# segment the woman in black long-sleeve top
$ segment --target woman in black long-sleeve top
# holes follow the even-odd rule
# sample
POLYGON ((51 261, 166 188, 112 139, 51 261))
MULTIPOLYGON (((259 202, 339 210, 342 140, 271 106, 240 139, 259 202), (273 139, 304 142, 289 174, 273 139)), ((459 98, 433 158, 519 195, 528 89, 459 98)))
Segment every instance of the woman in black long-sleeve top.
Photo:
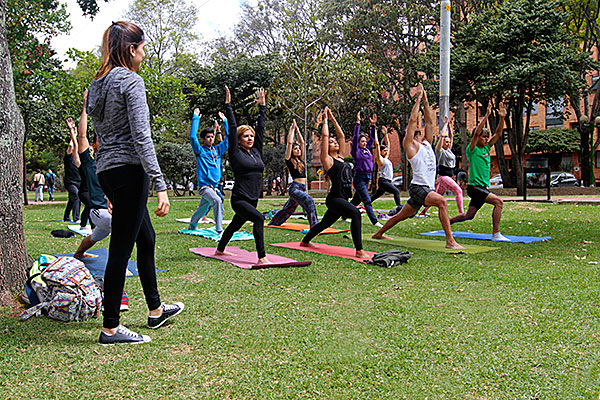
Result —
POLYGON ((235 214, 231 222, 225 230, 217 247, 215 254, 220 255, 233 255, 224 249, 235 232, 239 230, 246 221, 253 221, 253 230, 258 258, 258 264, 269 263, 266 257, 264 242, 264 215, 256 209, 262 189, 262 185, 264 165, 262 158, 262 154, 266 116, 265 95, 264 88, 258 91, 256 100, 259 104, 259 116, 256 131, 249 125, 238 126, 231 105, 231 96, 228 88, 226 87, 226 97, 225 102, 227 118, 229 122, 229 128, 228 137, 229 145, 228 149, 229 161, 232 168, 235 180, 234 186, 232 191, 231 204, 235 214))

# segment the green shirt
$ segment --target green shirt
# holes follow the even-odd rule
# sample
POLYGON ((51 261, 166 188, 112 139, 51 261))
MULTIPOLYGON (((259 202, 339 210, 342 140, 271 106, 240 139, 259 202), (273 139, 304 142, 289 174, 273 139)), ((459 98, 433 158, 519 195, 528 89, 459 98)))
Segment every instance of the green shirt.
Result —
POLYGON ((491 146, 487 143, 484 147, 475 146, 472 151, 469 144, 466 150, 467 158, 469 162, 469 170, 468 185, 477 185, 487 187, 489 186, 490 174, 490 164, 491 160, 490 153, 491 146))

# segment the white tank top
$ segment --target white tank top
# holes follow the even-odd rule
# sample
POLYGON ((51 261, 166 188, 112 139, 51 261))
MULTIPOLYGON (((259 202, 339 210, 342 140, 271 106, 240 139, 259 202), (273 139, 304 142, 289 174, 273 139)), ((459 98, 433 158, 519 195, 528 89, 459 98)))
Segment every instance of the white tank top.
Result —
POLYGON ((436 167, 436 160, 435 153, 431 145, 427 141, 423 141, 419 146, 419 149, 415 155, 415 156, 409 159, 413 172, 413 177, 410 184, 426 186, 435 191, 436 167))
POLYGON ((384 158, 384 162, 380 169, 379 177, 386 179, 391 180, 393 179, 393 166, 392 162, 388 158, 384 158))

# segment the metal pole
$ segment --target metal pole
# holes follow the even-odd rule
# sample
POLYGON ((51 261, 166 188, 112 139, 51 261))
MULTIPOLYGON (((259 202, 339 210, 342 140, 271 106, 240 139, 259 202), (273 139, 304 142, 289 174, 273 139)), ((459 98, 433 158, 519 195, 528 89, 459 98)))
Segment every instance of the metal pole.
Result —
POLYGON ((449 115, 450 73, 450 41, 451 19, 451 4, 449 0, 444 0, 441 2, 440 27, 440 98, 439 102, 440 108, 438 124, 441 133, 445 117, 449 115))

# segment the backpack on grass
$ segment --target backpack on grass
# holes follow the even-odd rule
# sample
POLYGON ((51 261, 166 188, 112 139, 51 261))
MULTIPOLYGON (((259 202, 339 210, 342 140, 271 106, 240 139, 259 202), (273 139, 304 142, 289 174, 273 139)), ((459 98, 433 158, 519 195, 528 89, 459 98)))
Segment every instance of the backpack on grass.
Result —
POLYGON ((42 272, 40 276, 42 280, 46 285, 46 291, 45 298, 38 304, 24 311, 20 316, 20 320, 26 320, 34 316, 40 316, 44 310, 50 318, 63 321, 83 321, 99 315, 102 304, 102 297, 100 289, 83 262, 71 257, 59 257, 48 265, 42 272))

